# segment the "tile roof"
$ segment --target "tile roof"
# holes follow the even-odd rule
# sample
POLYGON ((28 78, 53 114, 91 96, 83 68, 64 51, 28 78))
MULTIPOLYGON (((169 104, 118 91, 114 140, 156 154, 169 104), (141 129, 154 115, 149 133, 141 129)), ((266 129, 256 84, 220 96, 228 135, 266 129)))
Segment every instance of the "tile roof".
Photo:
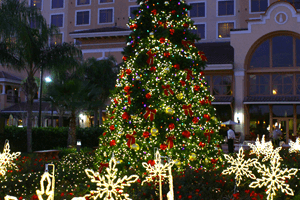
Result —
POLYGON ((232 46, 230 46, 230 42, 215 42, 213 43, 196 43, 195 45, 199 50, 204 52, 208 60, 207 64, 232 64, 234 61, 234 50, 232 46))
POLYGON ((292 95, 294 96, 281 96, 271 95, 269 96, 249 96, 245 97, 243 102, 245 103, 262 102, 268 103, 277 102, 292 102, 299 103, 300 105, 300 96, 292 95))
MULTIPOLYGON (((11 106, 6 108, 1 111, 2 113, 17 112, 27 112, 27 102, 19 102, 21 103, 17 103, 11 106)), ((52 111, 51 110, 51 103, 46 102, 42 102, 42 112, 52 111)), ((33 102, 32 111, 34 112, 38 112, 39 110, 39 102, 33 102)), ((56 110, 55 105, 53 109, 55 113, 56 110)))
POLYGON ((214 96, 214 98, 215 98, 213 102, 233 102, 233 96, 214 96))
POLYGON ((2 71, 0 71, 0 78, 3 78, 17 81, 21 81, 23 80, 19 78, 6 72, 2 71))
POLYGON ((125 31, 129 31, 131 30, 127 28, 115 27, 104 27, 102 28, 92 29, 77 31, 70 32, 70 34, 85 33, 92 33, 107 32, 112 32, 125 31))

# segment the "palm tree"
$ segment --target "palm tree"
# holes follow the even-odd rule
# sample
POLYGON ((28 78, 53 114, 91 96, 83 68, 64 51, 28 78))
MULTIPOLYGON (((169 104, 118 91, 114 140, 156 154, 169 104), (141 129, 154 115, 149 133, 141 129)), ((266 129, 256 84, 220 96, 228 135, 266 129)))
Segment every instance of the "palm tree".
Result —
MULTIPOLYGON (((102 60, 97 60, 93 57, 87 59, 84 65, 84 71, 85 79, 87 82, 86 86, 89 92, 87 98, 87 109, 94 111, 94 126, 97 127, 98 125, 98 118, 97 120, 98 113, 99 108, 101 115, 101 110, 105 105, 105 103, 108 98, 110 94, 110 90, 114 89, 117 76, 118 70, 115 65, 115 58, 111 56, 106 59, 102 60)), ((101 121, 101 116, 99 120, 101 121)))
POLYGON ((85 100, 88 92, 85 85, 81 71, 77 67, 77 70, 73 71, 64 72, 60 71, 60 72, 53 73, 53 81, 47 85, 47 91, 45 94, 45 100, 51 101, 60 111, 61 114, 65 111, 70 111, 70 119, 68 135, 68 140, 67 147, 75 147, 76 143, 76 117, 79 111, 85 107, 85 100))
POLYGON ((27 151, 32 153, 32 109, 33 99, 37 91, 37 86, 34 77, 42 68, 47 69, 55 66, 57 67, 62 66, 66 63, 76 63, 75 57, 82 54, 81 52, 71 44, 64 44, 52 47, 49 46, 49 38, 58 32, 57 28, 52 26, 48 26, 40 11, 33 7, 28 7, 26 1, 12 0, 2 0, 2 4, 0 10, 0 63, 4 66, 20 71, 27 71, 27 77, 24 86, 24 91, 27 98, 27 151))

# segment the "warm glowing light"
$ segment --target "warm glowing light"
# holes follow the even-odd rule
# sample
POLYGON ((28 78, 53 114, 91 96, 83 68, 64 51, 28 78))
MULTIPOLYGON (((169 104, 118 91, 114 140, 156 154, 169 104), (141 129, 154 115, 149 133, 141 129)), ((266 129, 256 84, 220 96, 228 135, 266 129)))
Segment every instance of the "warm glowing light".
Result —
POLYGON ((290 153, 295 153, 293 152, 298 153, 300 149, 300 140, 298 137, 294 143, 292 140, 290 140, 289 145, 290 145, 289 152, 290 153))
POLYGON ((293 168, 288 170, 286 167, 284 170, 280 170, 280 165, 281 165, 279 156, 276 156, 271 159, 270 164, 270 168, 265 165, 258 162, 257 162, 255 167, 259 170, 258 171, 263 177, 257 179, 249 185, 249 187, 254 188, 258 187, 260 188, 263 186, 267 186, 266 193, 267 195, 268 193, 267 199, 269 199, 273 200, 273 198, 278 190, 281 189, 282 193, 285 193, 292 196, 295 195, 293 191, 286 182, 286 180, 291 178, 291 175, 295 175, 297 173, 298 169, 293 168))
MULTIPOLYGON (((114 199, 115 200, 119 200, 123 199, 130 200, 129 196, 130 195, 123 192, 123 188, 126 186, 130 186, 132 182, 133 183, 136 182, 139 177, 139 176, 135 175, 131 175, 128 178, 126 174, 122 179, 120 178, 119 177, 116 181, 117 176, 116 176, 118 169, 115 168, 117 163, 117 162, 113 156, 109 163, 109 167, 107 169, 106 167, 107 174, 102 176, 100 176, 99 172, 94 172, 93 170, 87 169, 85 171, 87 175, 91 180, 93 182, 97 184, 97 190, 91 190, 91 194, 93 194, 90 198, 94 199, 94 200, 98 199, 102 199, 104 196, 104 200, 114 199)), ((89 196, 91 195, 87 195, 85 196, 89 196)))
POLYGON ((145 177, 146 181, 145 179, 142 183, 143 186, 144 182, 150 182, 158 176, 159 177, 160 195, 160 200, 162 200, 163 199, 162 194, 162 182, 161 178, 163 177, 168 177, 169 179, 169 186, 170 190, 167 196, 168 196, 168 200, 172 200, 174 199, 173 184, 172 169, 171 171, 172 166, 176 163, 173 160, 168 162, 164 164, 161 161, 161 156, 159 152, 157 151, 156 150, 155 156, 154 165, 150 165, 152 164, 150 163, 143 162, 142 164, 148 173, 148 176, 145 177), (169 175, 167 176, 167 171, 169 175))
POLYGON ((239 152, 236 159, 233 158, 233 156, 230 156, 226 154, 224 154, 225 158, 226 158, 227 162, 231 164, 231 166, 226 169, 221 173, 225 175, 229 175, 233 173, 235 173, 236 185, 239 186, 242 178, 242 176, 246 176, 252 179, 253 179, 257 178, 255 176, 249 168, 250 167, 254 165, 257 161, 257 159, 251 159, 245 160, 244 157, 243 149, 242 146, 239 150, 239 152))
POLYGON ((20 152, 15 152, 11 154, 10 151, 10 147, 9 142, 10 141, 6 140, 3 151, 4 152, 0 154, 0 175, 4 176, 6 174, 7 170, 7 168, 15 168, 13 169, 18 170, 18 168, 14 162, 13 164, 13 160, 14 160, 22 153, 20 152))
POLYGON ((40 190, 36 190, 36 194, 37 194, 39 200, 44 200, 43 198, 43 194, 44 195, 48 196, 47 200, 54 200, 55 182, 55 174, 54 176, 55 169, 55 165, 53 164, 47 164, 46 167, 45 173, 41 176, 40 185, 41 189, 40 190), (51 175, 48 171, 48 166, 52 166, 53 170, 51 175), (46 186, 46 190, 45 191, 45 186, 44 184, 45 180, 47 184, 46 186))

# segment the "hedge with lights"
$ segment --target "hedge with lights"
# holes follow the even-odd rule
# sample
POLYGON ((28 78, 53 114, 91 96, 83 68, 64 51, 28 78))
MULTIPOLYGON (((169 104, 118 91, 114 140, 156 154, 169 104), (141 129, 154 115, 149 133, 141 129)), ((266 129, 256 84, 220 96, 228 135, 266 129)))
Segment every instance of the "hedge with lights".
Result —
POLYGON ((132 31, 127 40, 127 45, 124 50, 123 63, 112 97, 111 105, 107 109, 109 118, 103 126, 106 130, 100 138, 100 146, 97 152, 99 166, 106 166, 113 153, 120 163, 119 167, 124 171, 129 168, 135 169, 139 172, 143 172, 142 162, 152 163, 154 159, 154 148, 158 148, 162 156, 167 156, 176 161, 176 168, 181 169, 187 166, 196 168, 216 166, 220 163, 218 159, 220 155, 219 146, 221 139, 218 133, 219 123, 215 116, 215 111, 211 103, 213 99, 208 90, 208 85, 203 72, 207 59, 203 52, 198 50, 193 42, 199 38, 190 31, 196 28, 188 15, 189 6, 182 0, 139 0, 139 9, 135 11, 136 18, 130 20, 128 25, 132 31))

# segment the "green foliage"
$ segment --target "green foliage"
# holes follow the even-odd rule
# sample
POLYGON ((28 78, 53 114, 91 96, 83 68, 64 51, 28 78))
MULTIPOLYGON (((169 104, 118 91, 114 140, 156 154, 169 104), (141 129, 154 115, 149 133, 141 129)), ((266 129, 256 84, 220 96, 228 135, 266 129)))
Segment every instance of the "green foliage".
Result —
MULTIPOLYGON (((41 128, 35 127, 37 128, 33 128, 33 151, 42 150, 47 150, 52 149, 63 148, 67 146, 68 128, 66 127, 55 127, 57 128, 49 127, 45 127, 41 128)), ((10 146, 12 151, 15 152, 17 151, 26 152, 26 127, 22 128, 17 127, 13 126, 5 126, 4 134, 0 134, 0 148, 2 148, 6 139, 10 140, 10 146)), ((82 147, 95 148, 98 144, 98 138, 103 132, 102 128, 93 127, 91 128, 76 128, 77 139, 81 139, 82 147)))

